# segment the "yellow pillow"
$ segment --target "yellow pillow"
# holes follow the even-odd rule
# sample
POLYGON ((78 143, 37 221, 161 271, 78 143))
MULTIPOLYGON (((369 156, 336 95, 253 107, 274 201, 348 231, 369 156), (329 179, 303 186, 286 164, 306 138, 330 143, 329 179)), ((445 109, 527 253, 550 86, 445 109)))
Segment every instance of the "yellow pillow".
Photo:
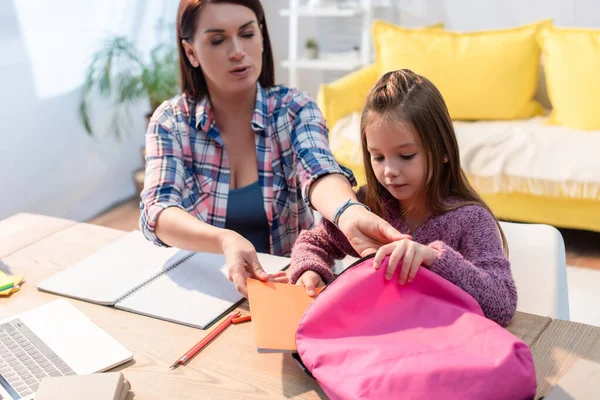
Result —
MULTIPOLYGON (((327 125, 331 130, 339 120, 344 117, 353 112, 362 112, 364 107, 367 94, 378 79, 377 69, 373 63, 360 69, 353 71, 346 75, 330 83, 320 85, 317 97, 317 103, 327 122, 327 125)), ((440 30, 444 28, 444 23, 442 22, 436 24, 416 29, 435 29, 440 30)))
POLYGON ((330 132, 330 138, 329 142, 330 148, 336 159, 340 164, 352 170, 357 181, 359 187, 366 184, 366 178, 364 168, 360 135, 360 124, 361 114, 357 112, 352 112, 337 122, 330 132))
POLYGON ((533 99, 538 81, 540 58, 540 49, 536 36, 541 27, 551 24, 550 19, 540 22, 509 29, 462 33, 437 30, 410 30, 381 21, 375 21, 373 28, 377 64, 380 76, 386 72, 403 68, 408 68, 432 81, 442 93, 453 119, 477 120, 482 119, 514 119, 527 118, 543 114, 543 107, 533 99))
POLYGON ((551 123, 555 123, 570 128, 586 130, 600 130, 600 30, 577 28, 564 28, 546 27, 541 31, 539 36, 544 56, 544 67, 548 94, 553 108, 550 118, 551 123))

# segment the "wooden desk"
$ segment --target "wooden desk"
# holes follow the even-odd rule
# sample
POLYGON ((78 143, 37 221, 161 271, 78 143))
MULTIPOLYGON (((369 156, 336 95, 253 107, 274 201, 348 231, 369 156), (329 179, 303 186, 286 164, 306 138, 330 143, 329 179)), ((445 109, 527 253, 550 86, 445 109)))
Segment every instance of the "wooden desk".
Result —
POLYGON ((17 250, 23 248, 67 227, 76 224, 76 222, 58 218, 24 213, 20 213, 0 221, 0 258, 4 257, 17 250))
MULTIPOLYGON (((243 399, 247 398, 276 399, 288 398, 311 399, 327 399, 325 395, 315 382, 304 374, 289 355, 275 354, 258 354, 253 345, 252 323, 232 326, 187 365, 171 371, 168 366, 205 334, 196 329, 81 301, 70 300, 73 304, 134 354, 134 360, 116 369, 123 372, 132 385, 136 400, 151 399, 243 399)), ((56 299, 58 296, 40 292, 34 287, 38 282, 71 265, 126 234, 125 232, 87 224, 74 224, 19 249, 2 258, 2 262, 12 272, 24 275, 27 280, 21 291, 6 299, 0 299, 0 319, 56 299)), ((517 314, 508 329, 531 346, 537 369, 539 396, 546 394, 577 358, 587 358, 600 362, 600 328, 521 313, 517 314)), ((10 219, 0 222, 3 229, 10 229, 10 219)), ((248 310, 246 303, 240 308, 248 310)))

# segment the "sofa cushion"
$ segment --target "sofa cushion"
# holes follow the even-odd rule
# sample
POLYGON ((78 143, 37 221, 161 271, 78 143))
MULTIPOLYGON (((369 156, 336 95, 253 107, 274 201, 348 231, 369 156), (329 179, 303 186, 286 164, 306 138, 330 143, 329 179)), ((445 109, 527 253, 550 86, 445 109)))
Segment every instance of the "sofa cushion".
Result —
POLYGON ((597 155, 597 151, 600 147, 600 130, 586 131, 547 125, 547 118, 539 117, 520 121, 497 121, 455 122, 454 126, 461 154, 461 162, 473 185, 482 193, 522 193, 549 196, 600 200, 600 159, 597 155))
POLYGON ((536 92, 539 72, 540 50, 536 35, 540 27, 552 23, 547 20, 541 22, 510 29, 462 33, 439 30, 411 30, 380 21, 373 24, 373 31, 379 75, 392 70, 408 68, 430 79, 438 88, 446 100, 452 118, 462 120, 499 120, 526 118, 544 114, 543 107, 533 99, 536 92))
MULTIPOLYGON (((477 190, 482 194, 513 193, 531 194, 545 196, 600 200, 600 159, 597 155, 597 151, 600 147, 600 131, 584 131, 546 124, 547 118, 538 117, 527 120, 509 121, 483 121, 473 122, 455 121, 454 125, 460 151, 462 167, 477 190)), ((330 143, 331 149, 338 162, 352 169, 360 185, 365 183, 360 140, 360 117, 356 112, 340 120, 330 132, 330 143)))
POLYGON ((553 106, 553 110, 551 114, 551 122, 572 128, 589 130, 600 129, 600 114, 599 110, 600 96, 600 35, 600 29, 568 28, 549 27, 544 28, 539 35, 544 57, 546 80, 549 96, 553 106))

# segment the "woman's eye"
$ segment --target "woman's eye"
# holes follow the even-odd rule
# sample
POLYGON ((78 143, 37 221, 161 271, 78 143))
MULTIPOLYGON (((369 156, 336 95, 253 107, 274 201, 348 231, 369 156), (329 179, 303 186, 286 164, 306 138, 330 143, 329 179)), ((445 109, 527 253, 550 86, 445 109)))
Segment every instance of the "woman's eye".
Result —
POLYGON ((211 41, 211 45, 216 46, 222 43, 223 43, 224 39, 216 39, 211 41))
POLYGON ((406 155, 400 155, 400 157, 404 160, 411 160, 416 154, 415 152, 414 154, 406 155))
POLYGON ((254 32, 246 32, 248 33, 243 33, 241 36, 244 38, 252 38, 254 36, 254 32))

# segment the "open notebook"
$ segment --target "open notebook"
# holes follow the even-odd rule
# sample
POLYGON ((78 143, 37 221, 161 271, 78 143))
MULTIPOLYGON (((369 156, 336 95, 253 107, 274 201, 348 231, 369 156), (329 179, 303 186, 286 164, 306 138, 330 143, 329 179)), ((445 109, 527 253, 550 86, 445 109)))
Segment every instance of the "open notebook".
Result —
MULTIPOLYGON (((243 298, 227 278, 226 263, 223 255, 185 251, 175 248, 166 248, 158 247, 146 240, 140 231, 133 231, 71 267, 38 284, 39 290, 104 305, 109 305, 125 310, 202 329, 206 328, 238 304, 243 298)), ((262 266, 268 274, 285 269, 289 263, 289 259, 265 254, 257 254, 262 266)))

